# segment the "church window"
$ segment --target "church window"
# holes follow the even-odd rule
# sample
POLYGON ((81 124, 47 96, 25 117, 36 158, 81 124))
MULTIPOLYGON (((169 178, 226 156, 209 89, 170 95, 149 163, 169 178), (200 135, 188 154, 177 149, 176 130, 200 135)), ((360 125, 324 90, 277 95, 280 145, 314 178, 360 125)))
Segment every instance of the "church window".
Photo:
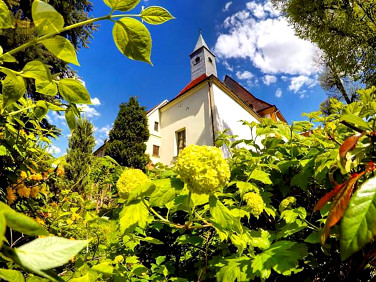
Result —
POLYGON ((198 64, 200 61, 201 60, 200 57, 196 57, 195 62, 195 64, 198 64))
POLYGON ((158 133, 159 129, 159 124, 160 123, 156 122, 154 124, 154 131, 157 131, 158 133))
POLYGON ((177 156, 186 146, 186 133, 185 129, 184 129, 177 132, 176 133, 177 149, 177 156))
POLYGON ((211 64, 213 64, 213 62, 211 58, 209 57, 208 59, 211 64))
POLYGON ((158 157, 159 157, 159 152, 160 146, 154 145, 153 146, 153 156, 158 157))

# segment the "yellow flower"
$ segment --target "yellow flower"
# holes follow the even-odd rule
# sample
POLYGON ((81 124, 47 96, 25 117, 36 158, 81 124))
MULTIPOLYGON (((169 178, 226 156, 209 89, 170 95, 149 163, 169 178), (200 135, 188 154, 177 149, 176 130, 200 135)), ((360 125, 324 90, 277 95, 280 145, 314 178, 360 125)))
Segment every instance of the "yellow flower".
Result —
POLYGON ((30 176, 30 178, 31 180, 40 181, 43 179, 42 175, 38 173, 39 174, 34 174, 30 176))
POLYGON ((21 171, 20 175, 21 179, 26 179, 27 177, 27 173, 25 171, 21 171))
POLYGON ((31 188, 31 190, 30 194, 32 198, 37 198, 38 194, 39 194, 40 188, 39 186, 35 186, 31 188))
POLYGON ((263 212, 265 204, 261 196, 258 194, 254 192, 249 192, 244 195, 243 198, 246 202, 247 203, 247 207, 252 215, 256 216, 254 217, 259 217, 259 215, 263 212))
POLYGON ((118 190, 119 196, 124 199, 128 198, 130 193, 137 187, 142 184, 145 184, 152 181, 140 170, 138 169, 126 169, 121 175, 116 185, 118 190))
POLYGON ((7 187, 7 197, 6 195, 8 203, 10 206, 17 198, 16 193, 15 195, 15 190, 12 189, 12 187, 7 187))
POLYGON ((72 221, 69 217, 66 221, 68 225, 72 225, 73 223, 73 219, 72 221))
POLYGON ((185 183, 190 191, 199 194, 209 194, 223 188, 227 183, 230 177, 230 172, 229 165, 223 157, 221 150, 218 148, 210 146, 206 146, 190 145, 183 150, 179 155, 175 168, 176 172, 185 183))
POLYGON ((18 190, 17 188, 17 192, 20 197, 29 198, 31 190, 31 189, 26 187, 24 184, 20 184, 18 190))
POLYGON ((280 205, 279 206, 279 211, 281 212, 288 208, 289 208, 294 204, 296 203, 296 198, 291 196, 289 197, 288 197, 281 201, 280 205))

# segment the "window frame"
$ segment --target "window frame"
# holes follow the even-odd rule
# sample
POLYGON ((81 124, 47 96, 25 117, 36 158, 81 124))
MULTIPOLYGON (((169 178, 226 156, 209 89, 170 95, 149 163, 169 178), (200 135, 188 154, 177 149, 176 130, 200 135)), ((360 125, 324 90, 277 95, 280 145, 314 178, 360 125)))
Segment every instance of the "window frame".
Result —
POLYGON ((181 151, 186 147, 186 128, 183 128, 175 132, 175 136, 176 144, 175 149, 176 147, 176 156, 178 156, 181 151), (182 140, 184 145, 180 146, 180 138, 181 134, 183 134, 182 140))
POLYGON ((154 131, 159 132, 159 122, 155 121, 154 124, 154 131))
POLYGON ((160 155, 160 146, 156 145, 153 145, 153 149, 152 156, 155 157, 159 157, 160 155), (155 153, 157 150, 157 154, 155 153))

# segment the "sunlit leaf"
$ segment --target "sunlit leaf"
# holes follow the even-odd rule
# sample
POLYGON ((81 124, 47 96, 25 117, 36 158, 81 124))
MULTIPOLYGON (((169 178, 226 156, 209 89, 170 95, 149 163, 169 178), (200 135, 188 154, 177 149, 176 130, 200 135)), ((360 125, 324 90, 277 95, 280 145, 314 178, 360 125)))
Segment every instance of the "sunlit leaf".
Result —
POLYGON ((13 23, 11 15, 11 14, 7 6, 3 0, 0 0, 0 29, 12 28, 13 23))
POLYGON ((137 4, 141 1, 139 0, 104 0, 105 4, 114 10, 124 11, 128 11, 132 9, 137 6, 137 4))
POLYGON ((164 23, 174 18, 169 12, 169 11, 162 7, 156 6, 151 6, 141 11, 141 19, 150 24, 152 24, 156 25, 164 23))
POLYGON ((24 80, 22 77, 14 75, 13 73, 9 73, 2 82, 3 92, 3 99, 4 107, 6 107, 19 100, 25 93, 26 89, 26 85, 24 80))
POLYGON ((58 32, 64 27, 64 18, 50 5, 42 1, 35 0, 32 5, 32 15, 33 21, 39 34, 43 35, 44 34, 58 32))
POLYGON ((70 106, 65 112, 65 118, 69 128, 72 132, 77 127, 77 123, 75 115, 73 110, 70 106))
POLYGON ((341 224, 342 231, 340 241, 341 256, 343 260, 347 258, 373 240, 376 235, 376 178, 374 177, 362 184, 360 188, 355 192, 350 201, 347 209, 343 217, 341 224))
POLYGON ((347 152, 354 150, 358 141, 365 133, 365 132, 361 134, 360 133, 349 137, 343 142, 339 149, 339 153, 340 159, 342 159, 346 156, 347 152))
POLYGON ((62 96, 67 102, 75 104, 91 104, 91 101, 90 96, 87 90, 84 85, 77 80, 75 79, 68 78, 60 80, 58 85, 59 91, 62 96))
POLYGON ((121 233, 129 232, 133 231, 136 226, 140 226, 141 228, 145 228, 149 222, 148 217, 149 219, 149 214, 148 210, 144 204, 141 202, 137 202, 139 203, 134 203, 129 205, 125 205, 122 210, 120 214, 120 227, 121 233))
POLYGON ((123 18, 116 22, 113 29, 113 37, 116 45, 122 54, 133 60, 137 60, 146 62, 151 64, 150 55, 151 57, 151 48, 152 42, 150 34, 147 28, 140 22, 132 18, 123 18))
POLYGON ((0 269, 0 279, 2 279, 6 281, 13 282, 21 282, 25 281, 22 272, 14 270, 8 269, 0 269))
POLYGON ((254 169, 249 177, 249 178, 260 181, 261 182, 265 184, 272 184, 272 181, 270 179, 269 174, 263 171, 258 169, 254 169))
POLYGON ((49 51, 55 56, 60 59, 66 62, 74 64, 78 66, 79 66, 79 61, 78 63, 76 52, 73 45, 72 44, 69 40, 64 37, 57 35, 56 36, 46 39, 40 42, 47 48, 48 52, 49 51))

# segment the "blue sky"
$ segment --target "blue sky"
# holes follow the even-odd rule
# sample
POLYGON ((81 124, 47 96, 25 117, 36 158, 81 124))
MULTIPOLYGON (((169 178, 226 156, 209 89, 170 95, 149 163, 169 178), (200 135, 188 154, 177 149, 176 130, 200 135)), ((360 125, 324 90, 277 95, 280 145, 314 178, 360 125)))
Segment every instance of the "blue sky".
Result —
MULTIPOLYGON (((217 56, 218 77, 222 80, 226 74, 237 80, 257 97, 277 106, 281 111, 289 123, 295 120, 302 120, 301 113, 318 110, 320 104, 326 97, 317 82, 319 70, 316 61, 321 52, 312 44, 297 38, 284 17, 273 9, 269 1, 182 0, 169 1, 164 0, 141 0, 140 4, 133 12, 139 12, 142 6, 162 6, 169 10, 176 19, 161 25, 148 25, 152 38, 152 61, 154 66, 130 60, 120 53, 113 42, 112 35, 113 22, 100 22, 99 30, 95 32, 89 49, 83 49, 77 55, 81 66, 75 68, 88 89, 94 104, 85 108, 86 114, 94 124, 97 147, 103 143, 116 117, 121 102, 126 102, 132 96, 137 96, 141 105, 149 109, 163 100, 175 97, 190 80, 189 54, 192 52, 201 29, 205 40, 209 47, 217 56)), ((56 157, 65 154, 70 133, 63 118, 50 112, 49 117, 53 123, 63 130, 63 135, 52 143, 51 150, 56 157)), ((100 0, 93 0, 93 16, 101 16, 109 13, 109 8, 100 0)))

